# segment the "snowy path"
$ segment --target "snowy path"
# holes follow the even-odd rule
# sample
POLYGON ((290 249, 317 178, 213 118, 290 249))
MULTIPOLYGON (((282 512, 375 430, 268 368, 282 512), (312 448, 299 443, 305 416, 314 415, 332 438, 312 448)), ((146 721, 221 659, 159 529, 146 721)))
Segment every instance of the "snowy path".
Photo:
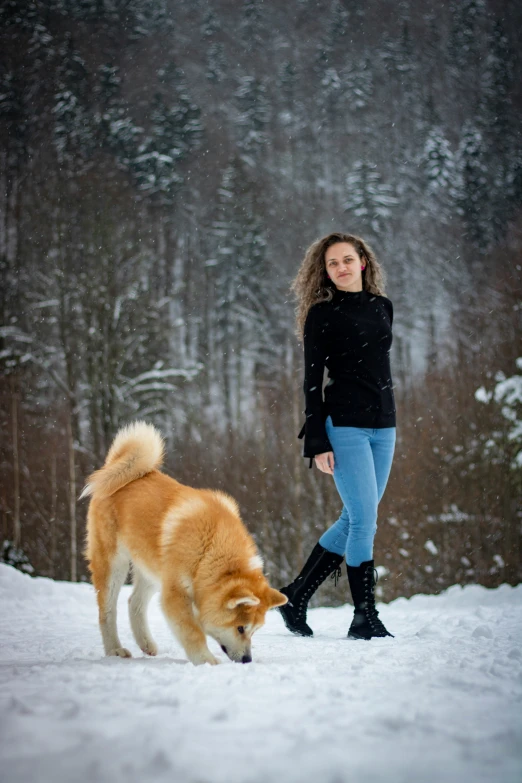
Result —
POLYGON ((5 783, 144 783, 149 780, 161 783, 341 783, 348 781, 400 783, 520 782, 522 778, 522 586, 487 590, 477 586, 455 587, 440 596, 403 598, 381 608, 381 617, 397 638, 357 642, 345 640, 350 608, 312 610, 310 617, 317 637, 305 640, 289 635, 276 611, 269 614, 266 627, 254 637, 253 664, 195 667, 185 662, 182 651, 170 634, 155 599, 151 608, 151 627, 161 649, 157 659, 144 659, 132 639, 124 605, 130 589, 125 587, 120 600, 121 641, 138 657, 131 660, 103 659, 92 587, 30 578, 0 564, 0 776, 5 783))

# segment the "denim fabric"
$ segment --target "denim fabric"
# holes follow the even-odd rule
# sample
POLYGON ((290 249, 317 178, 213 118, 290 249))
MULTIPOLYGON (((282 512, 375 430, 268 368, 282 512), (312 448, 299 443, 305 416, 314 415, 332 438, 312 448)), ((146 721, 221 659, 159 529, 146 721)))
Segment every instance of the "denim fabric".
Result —
POLYGON ((373 542, 377 526, 377 516, 378 504, 383 496, 391 468, 396 440, 396 428, 364 428, 333 425, 330 416, 326 421, 326 431, 334 452, 334 480, 343 504, 343 508, 340 517, 320 538, 319 543, 326 549, 340 555, 345 554, 347 563, 351 566, 358 566, 363 562, 373 559, 373 542))

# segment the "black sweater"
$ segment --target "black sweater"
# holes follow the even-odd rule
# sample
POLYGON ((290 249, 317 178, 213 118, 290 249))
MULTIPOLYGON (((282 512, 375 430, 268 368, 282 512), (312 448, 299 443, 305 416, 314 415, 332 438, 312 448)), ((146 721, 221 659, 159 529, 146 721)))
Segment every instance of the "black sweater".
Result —
POLYGON ((388 298, 371 294, 364 290, 359 292, 345 292, 336 290, 331 301, 319 303, 311 307, 305 323, 304 334, 305 368, 304 388, 306 407, 306 421, 298 437, 304 436, 304 457, 311 457, 332 450, 325 429, 325 420, 329 414, 334 425, 370 428, 396 427, 395 406, 389 356, 392 338, 393 305, 388 298), (323 394, 323 376, 325 365, 328 370, 329 379, 323 394))

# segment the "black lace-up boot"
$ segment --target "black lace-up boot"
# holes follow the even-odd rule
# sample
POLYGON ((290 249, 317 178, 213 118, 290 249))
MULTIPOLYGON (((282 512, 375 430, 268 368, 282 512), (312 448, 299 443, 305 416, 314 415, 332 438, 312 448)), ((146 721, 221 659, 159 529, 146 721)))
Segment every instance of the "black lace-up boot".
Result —
POLYGON ((379 618, 375 603, 375 587, 378 575, 374 566, 374 560, 364 562, 357 567, 347 565, 348 577, 354 605, 354 617, 348 633, 348 639, 363 639, 368 640, 375 637, 393 636, 385 627, 379 618))
POLYGON ((340 565, 344 558, 323 548, 320 544, 316 544, 300 573, 291 584, 279 590, 288 597, 288 603, 278 607, 286 626, 292 633, 303 636, 313 636, 313 632, 306 622, 306 615, 308 603, 311 597, 328 576, 334 574, 336 581, 340 573, 340 565))

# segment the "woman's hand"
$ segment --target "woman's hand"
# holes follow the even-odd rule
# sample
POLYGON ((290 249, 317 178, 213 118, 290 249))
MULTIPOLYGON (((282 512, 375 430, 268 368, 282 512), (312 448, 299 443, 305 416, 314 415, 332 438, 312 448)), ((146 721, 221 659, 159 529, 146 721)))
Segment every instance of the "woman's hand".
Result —
POLYGON ((329 451, 315 456, 315 462, 317 467, 323 472, 333 475, 334 469, 334 455, 332 451, 329 451))

